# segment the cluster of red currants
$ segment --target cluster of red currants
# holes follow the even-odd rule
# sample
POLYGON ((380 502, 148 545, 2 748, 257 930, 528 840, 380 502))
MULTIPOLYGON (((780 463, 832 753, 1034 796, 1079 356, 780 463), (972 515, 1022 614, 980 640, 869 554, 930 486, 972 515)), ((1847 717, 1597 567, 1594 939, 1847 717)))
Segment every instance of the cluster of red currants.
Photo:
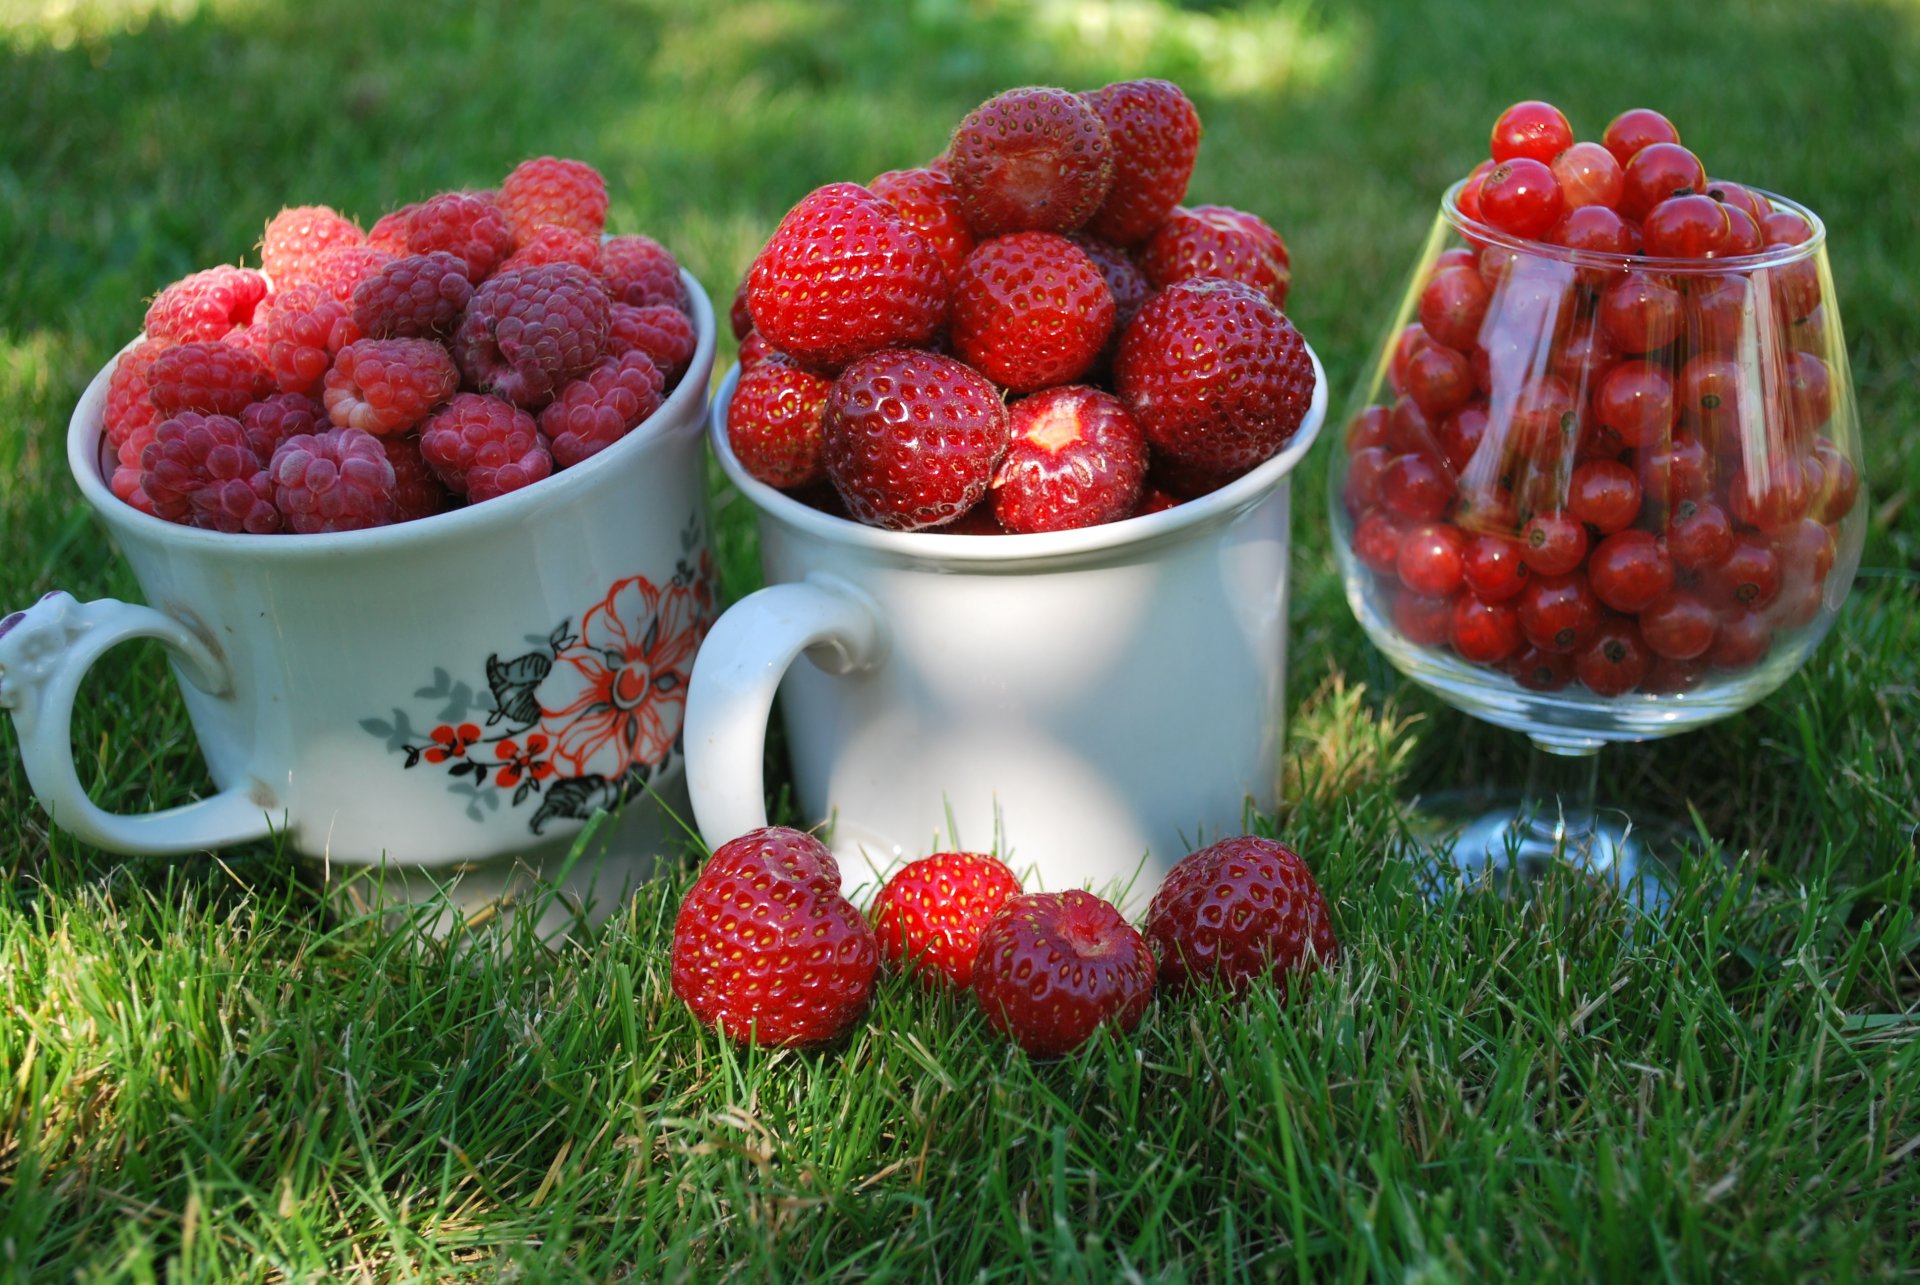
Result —
POLYGON ((1617 116, 1598 143, 1577 141, 1565 117, 1548 103, 1520 102, 1501 115, 1492 133, 1492 155, 1449 193, 1451 236, 1411 295, 1374 399, 1348 424, 1342 495, 1351 526, 1345 534, 1380 614, 1408 641, 1506 672, 1522 687, 1552 691, 1577 681, 1599 696, 1690 691, 1714 673, 1747 670, 1768 655, 1774 636, 1817 620, 1838 546, 1834 532, 1859 499, 1844 381, 1833 374, 1844 353, 1826 315, 1815 222, 1803 209, 1738 184, 1712 180, 1663 115, 1641 108, 1617 116))

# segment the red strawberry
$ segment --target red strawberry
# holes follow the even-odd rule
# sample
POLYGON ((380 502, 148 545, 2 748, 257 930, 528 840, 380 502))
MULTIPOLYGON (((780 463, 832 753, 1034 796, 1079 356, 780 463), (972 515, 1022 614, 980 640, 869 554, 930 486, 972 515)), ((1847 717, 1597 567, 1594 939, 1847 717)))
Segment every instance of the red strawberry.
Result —
POLYGON ((878 962, 878 948, 872 929, 841 892, 838 867, 830 851, 813 836, 782 827, 767 827, 740 836, 716 849, 684 898, 675 923, 671 953, 671 988, 705 1025, 716 1027, 735 1042, 777 1046, 817 1044, 836 1038, 852 1026, 868 1003, 878 962))
POLYGON ((755 327, 776 347, 808 365, 835 371, 864 354, 888 347, 918 345, 931 339, 947 321, 948 282, 944 265, 931 243, 897 214, 893 207, 856 183, 834 183, 813 191, 789 211, 750 267, 748 302, 755 327))
POLYGON ((1290 258, 1280 235, 1254 214, 1223 206, 1205 205, 1175 211, 1139 251, 1141 265, 1151 283, 1160 290, 1179 281, 1203 277, 1221 277, 1242 282, 1264 293, 1278 309, 1285 307, 1290 281, 1290 258))
POLYGON ((1088 222, 1087 231, 1121 245, 1134 245, 1154 233, 1184 198, 1200 144, 1201 126, 1196 109, 1177 86, 1167 81, 1149 79, 1116 83, 1084 95, 1106 127, 1114 148, 1114 180, 1108 196, 1088 222))
POLYGON ((1325 900, 1310 871, 1297 853, 1282 843, 1254 836, 1240 836, 1220 841, 1187 857, 1176 865, 1151 901, 1145 929, 1158 957, 1161 979, 1176 991, 1194 982, 1219 982, 1240 993, 1256 978, 1276 973, 1284 993, 1292 974, 1305 975, 1333 958, 1338 951, 1325 900))
POLYGON ((1310 355, 1294 327, 1268 298, 1247 285, 1207 277, 1167 287, 1147 303, 1122 338, 1114 366, 1119 395, 1135 415, 1155 452, 1186 468, 1222 473, 1246 470, 1278 453, 1294 435, 1309 409, 1316 382, 1310 355))
POLYGON ((1085 385, 1067 385, 1042 391, 1011 406, 1011 443, 992 480, 993 512, 1009 532, 1023 533, 1069 529, 1116 521, 1129 516, 1137 501, 1147 466, 1147 443, 1136 421, 1114 395, 1085 385))
POLYGON ((878 175, 868 186, 873 193, 893 206, 903 219, 923 235, 938 253, 950 277, 957 273, 974 247, 975 242, 948 174, 928 169, 892 170, 878 175))
POLYGON ((824 421, 826 468, 835 488, 855 520, 901 531, 938 525, 958 517, 986 494, 994 468, 1008 445, 1009 417, 998 391, 986 378, 961 362, 922 350, 888 349, 857 360, 836 379, 828 397, 824 421))
POLYGON ((1082 97, 1057 88, 1029 87, 1006 91, 988 100, 964 118, 954 133, 947 154, 947 169, 970 226, 978 238, 1029 230, 1065 232, 1083 225, 1106 198, 1113 178, 1113 145, 1097 112, 1082 97))
POLYGON ((923 982, 931 983, 943 977, 958 987, 969 986, 982 930, 1008 899, 1021 893, 1019 880, 1004 863, 989 855, 946 851, 911 862, 888 879, 873 903, 872 917, 882 957, 895 968, 914 968, 923 982))
POLYGON ((773 351, 752 366, 743 369, 727 411, 728 444, 749 475, 782 490, 825 482, 823 419, 827 398, 834 382, 801 368, 784 355, 773 351))
POLYGON ((1128 325, 1154 291, 1143 272, 1125 249, 1111 242, 1083 233, 1073 233, 1067 238, 1085 253, 1101 273, 1115 302, 1114 335, 1119 335, 1128 325))
POLYGON ((1136 1027, 1151 999, 1156 977, 1155 959, 1145 940, 1110 903, 1091 893, 1075 890, 1052 894, 1029 894, 1010 898, 982 933, 971 983, 989 1022, 1035 1057, 1059 1057, 1082 1045, 1102 1023, 1111 1022, 1124 1032, 1136 1027))
POLYGON ((977 246, 954 281, 950 338, 957 354, 981 373, 1017 393, 1075 381, 1091 367, 1111 335, 1116 306, 1101 271, 1084 252, 1061 235, 1044 232, 1022 232, 996 238, 977 246))

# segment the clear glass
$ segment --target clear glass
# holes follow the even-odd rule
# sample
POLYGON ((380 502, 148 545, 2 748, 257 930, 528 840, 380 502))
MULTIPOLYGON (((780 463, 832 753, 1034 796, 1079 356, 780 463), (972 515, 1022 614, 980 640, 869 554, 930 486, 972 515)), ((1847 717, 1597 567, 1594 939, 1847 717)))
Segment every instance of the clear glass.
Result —
MULTIPOLYGON (((1469 714, 1524 733, 1555 758, 1590 756, 1605 744, 1677 734, 1748 707, 1785 682, 1829 630, 1855 575, 1867 526, 1857 412, 1820 219, 1800 204, 1762 192, 1756 198, 1804 224, 1803 240, 1739 258, 1681 261, 1579 251, 1516 239, 1462 215, 1449 188, 1399 307, 1353 400, 1329 475, 1334 540, 1351 607, 1373 642, 1407 675, 1469 714)), ((1617 864, 1629 839, 1595 819, 1591 767, 1554 767, 1537 759, 1519 805, 1468 824, 1461 857, 1517 866, 1523 848, 1582 846, 1588 864, 1617 864)))

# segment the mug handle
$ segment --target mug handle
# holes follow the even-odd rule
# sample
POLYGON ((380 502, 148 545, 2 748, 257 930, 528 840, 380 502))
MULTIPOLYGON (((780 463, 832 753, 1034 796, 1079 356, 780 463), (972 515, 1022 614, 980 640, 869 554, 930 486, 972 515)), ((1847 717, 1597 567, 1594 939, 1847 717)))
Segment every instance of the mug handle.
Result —
POLYGON ((767 824, 763 764, 770 709, 783 674, 803 652, 823 671, 834 674, 867 672, 881 664, 888 645, 879 607, 864 592, 834 577, 816 574, 799 581, 763 587, 729 608, 712 627, 695 660, 685 708, 686 777, 696 824, 710 848, 767 824))
POLYGON ((238 784, 200 801, 149 814, 129 816, 106 812, 92 803, 78 777, 71 742, 72 712, 82 678, 103 653, 121 642, 144 637, 160 639, 186 680, 214 697, 227 695, 232 687, 224 664, 201 637, 171 616, 145 606, 107 598, 84 603, 56 590, 28 609, 0 619, 0 708, 11 712, 29 782, 55 823, 85 842, 107 850, 136 855, 172 855, 268 837, 273 832, 265 807, 238 784))

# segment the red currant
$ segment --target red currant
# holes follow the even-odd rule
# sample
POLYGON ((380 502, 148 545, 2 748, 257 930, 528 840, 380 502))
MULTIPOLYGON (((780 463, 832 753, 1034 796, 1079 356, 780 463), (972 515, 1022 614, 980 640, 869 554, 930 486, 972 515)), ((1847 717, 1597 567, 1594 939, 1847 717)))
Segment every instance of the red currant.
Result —
POLYGON ((1347 474, 1343 486, 1343 498, 1350 515, 1357 517, 1378 505, 1380 501, 1380 480, 1393 456, 1384 447, 1369 447, 1355 453, 1349 461, 1347 474))
POLYGON ((1444 646, 1448 642, 1452 605, 1448 598, 1423 596, 1403 589, 1396 592, 1391 610, 1394 627, 1406 639, 1418 645, 1430 647, 1444 646))
POLYGON ((1714 434, 1725 426, 1737 423, 1741 397, 1742 367, 1736 359, 1708 352, 1694 356, 1681 368, 1677 393, 1679 407, 1690 423, 1714 434))
POLYGON ((1824 591, 1819 583, 1808 580, 1789 581, 1767 614, 1775 628, 1783 631, 1804 627, 1818 617, 1824 605, 1824 591))
POLYGON ((1397 564, 1399 548, 1405 529, 1391 517, 1376 510, 1362 517, 1355 529, 1352 542, 1353 552, 1358 561, 1376 574, 1390 579, 1397 577, 1397 564))
POLYGON ((1785 380, 1796 436, 1803 441, 1809 440, 1828 422, 1832 412, 1832 387, 1830 369, 1825 361, 1814 353, 1792 352, 1786 359, 1785 380))
POLYGON ((1551 372, 1572 386, 1584 386, 1590 383, 1595 372, 1604 371, 1618 361, 1618 353, 1611 339, 1596 320, 1590 319, 1587 323, 1571 333, 1565 341, 1554 349, 1551 355, 1551 372))
POLYGON ((1797 212, 1786 209, 1774 209, 1760 217, 1760 227, 1767 246, 1794 246, 1804 244, 1812 238, 1813 233, 1811 225, 1797 212))
POLYGON ((1564 211, 1564 201, 1552 171, 1540 161, 1526 157, 1519 157, 1496 165, 1480 186, 1479 201, 1482 218, 1491 226, 1519 238, 1533 240, 1541 238, 1555 226, 1564 211))
POLYGON ((1595 546, 1588 559, 1587 574, 1594 594, 1609 607, 1627 614, 1637 613, 1673 588, 1675 576, 1674 564, 1657 537, 1645 531, 1629 529, 1608 536, 1595 546))
POLYGON ((1389 445, 1400 453, 1419 453, 1437 462, 1441 457, 1441 450, 1432 424, 1411 397, 1404 396, 1396 401, 1391 411, 1389 445))
POLYGON ((1609 123, 1602 135, 1602 143, 1623 167, 1641 150, 1654 143, 1678 143, 1680 139, 1677 129, 1659 112, 1646 108, 1634 108, 1622 113, 1609 123))
POLYGON ((1685 297, 1685 323, 1689 346, 1696 356, 1702 353, 1728 354, 1736 349, 1751 306, 1752 291, 1747 278, 1734 273, 1703 278, 1691 282, 1685 297))
POLYGON ((1651 654, 1633 623, 1623 618, 1614 618, 1601 625, 1592 638, 1575 656, 1575 672, 1582 684, 1597 695, 1608 697, 1624 695, 1637 689, 1651 665, 1651 654))
POLYGON ((1641 687, 1642 692, 1660 695, 1678 695, 1692 690, 1698 686, 1705 676, 1706 666, 1704 660, 1678 660, 1656 654, 1641 687))
POLYGON ((1508 602, 1489 602, 1471 593, 1463 593, 1453 600, 1449 624, 1449 642, 1457 653, 1471 662, 1488 665, 1497 665, 1516 653, 1524 644, 1524 635, 1519 623, 1517 609, 1508 602))
POLYGON ((1662 278, 1639 272, 1631 272, 1603 291, 1599 307, 1599 320, 1622 353, 1645 353, 1666 347, 1680 334, 1683 318, 1682 297, 1662 278))
POLYGON ((1543 650, 1528 643, 1510 658, 1505 667, 1520 686, 1537 691, 1554 691, 1564 688, 1573 680, 1574 666, 1572 656, 1543 650))
POLYGON ((1786 581, 1819 584, 1824 582, 1836 559, 1836 544, 1832 533, 1822 522, 1806 517, 1775 534, 1772 543, 1786 581))
POLYGON ((1566 508, 1576 518, 1605 535, 1621 530, 1632 524, 1639 512, 1641 501, 1641 485, 1633 470, 1614 459, 1593 459, 1577 465, 1570 478, 1566 508))
POLYGON ((1817 267, 1813 259, 1809 257, 1782 264, 1772 272, 1772 295, 1781 313, 1791 321, 1798 322, 1812 315, 1821 302, 1822 294, 1817 267))
POLYGON ((1731 522, 1721 506, 1704 499, 1683 499, 1675 504, 1666 527, 1668 553, 1677 568, 1684 571, 1697 572, 1721 564, 1732 551, 1735 536, 1731 522))
POLYGON ((1719 627, 1719 620, 1712 607, 1696 596, 1683 592, 1672 592, 1641 610, 1638 617, 1641 634, 1648 647, 1660 657, 1678 660, 1690 660, 1704 655, 1713 644, 1719 627))
POLYGON ((1401 542, 1397 558, 1397 573, 1402 583, 1418 594, 1435 597, 1449 596, 1459 588, 1463 577, 1463 557, 1466 538, 1457 528, 1446 524, 1424 524, 1408 531, 1401 542))
POLYGON ((1765 197, 1741 184, 1709 178, 1705 191, 1707 195, 1733 209, 1739 209, 1748 215, 1756 224, 1767 216, 1772 207, 1765 197))
POLYGON ((1675 394, 1672 381, 1660 363, 1630 358, 1615 365, 1602 377, 1593 394, 1593 412, 1598 423, 1615 434, 1628 446, 1650 446, 1665 440, 1676 422, 1675 394))
POLYGON ((1439 444, 1448 467, 1457 474, 1465 471, 1485 438, 1488 420, 1484 403, 1474 402, 1455 411, 1442 422, 1439 433, 1439 444))
POLYGON ((1602 620, 1602 608, 1584 575, 1534 575, 1517 600, 1520 623, 1529 642, 1541 650, 1571 655, 1592 639, 1602 620))
POLYGON ((1858 473, 1851 461, 1829 439, 1821 438, 1815 442, 1812 456, 1822 467, 1821 485, 1814 494, 1809 511, 1810 516, 1824 523, 1835 524, 1851 512, 1857 500, 1860 486, 1858 473))
POLYGON ((1729 483, 1727 502, 1729 513, 1737 523, 1771 533, 1791 527, 1807 514, 1815 494, 1810 470, 1791 456, 1773 459, 1762 476, 1755 476, 1753 469, 1745 469, 1729 483))
POLYGON ((1625 163, 1622 194, 1618 209, 1625 217, 1638 221, 1645 220, 1654 207, 1671 197, 1704 191, 1706 180, 1704 169, 1694 153, 1677 143, 1652 143, 1640 149, 1625 163))
POLYGON ((1565 512, 1553 511, 1534 515, 1522 530, 1521 538, 1525 548, 1525 560, 1530 570, 1538 576, 1559 577, 1571 572, 1586 558, 1588 546, 1588 536, 1582 523, 1565 512))
POLYGON ((1476 596, 1487 602, 1504 602, 1518 596, 1525 587, 1529 576, 1529 569, 1524 560, 1524 546, 1518 541, 1502 535, 1482 534, 1472 537, 1467 543, 1463 557, 1463 580, 1476 596))
POLYGON ((1396 393, 1404 393, 1406 387, 1407 369, 1412 357, 1432 341, 1424 328, 1418 321, 1404 326, 1397 338, 1389 366, 1389 382, 1396 393))
POLYGON ((1762 537, 1749 533, 1736 536, 1733 547, 1726 559, 1703 574, 1701 588, 1708 600, 1722 606, 1735 606, 1758 610, 1770 604, 1779 592, 1781 578, 1778 560, 1769 543, 1762 537))
POLYGON ((1464 218, 1475 223, 1484 221, 1479 203, 1479 192, 1486 176, 1495 165, 1490 159, 1478 163, 1462 184, 1456 197, 1456 207, 1464 218))
POLYGON ((1386 406, 1372 405, 1357 413, 1348 425, 1346 433, 1346 448, 1350 455, 1372 447, 1385 446, 1389 440, 1390 412, 1386 406))
POLYGON ((1423 453, 1404 453, 1396 457, 1388 466, 1381 479, 1381 495, 1384 505, 1396 515, 1410 522, 1429 522, 1443 517, 1455 494, 1455 484, 1435 459, 1423 453))
POLYGON ((1702 192, 1663 199, 1648 212, 1642 223, 1643 249, 1648 258, 1699 259, 1711 257, 1721 252, 1730 234, 1730 222, 1726 207, 1702 192))
POLYGON ((1408 394, 1426 417, 1432 421, 1443 418, 1466 404, 1476 392, 1472 371, 1467 358, 1461 353, 1443 344, 1430 342, 1411 357, 1407 365, 1406 389, 1408 394))
POLYGON ((1635 246, 1624 219, 1610 208, 1602 205, 1584 205, 1569 211, 1553 229, 1548 239, 1554 243, 1576 251, 1625 256, 1634 252, 1635 246))
POLYGON ((1437 271, 1422 292, 1418 307, 1420 323, 1433 340, 1464 353, 1471 350, 1477 342, 1491 295, 1488 285, 1476 267, 1455 265, 1437 271))
POLYGON ((1766 655, 1770 647, 1773 629, 1761 611, 1739 609, 1723 614, 1714 642, 1704 656, 1709 663, 1720 668, 1734 670, 1750 667, 1766 655))
POLYGON ((1563 152, 1574 144, 1573 130, 1563 113, 1551 104, 1537 100, 1525 100, 1514 104, 1505 110, 1496 121, 1491 134, 1490 153, 1495 164, 1521 157, 1530 158, 1543 164, 1550 164, 1563 152))
POLYGON ((1643 490, 1643 506, 1663 512, 1683 500, 1704 497, 1709 489, 1709 458, 1704 446, 1691 434, 1677 431, 1667 443, 1636 450, 1635 459, 1643 490))
POLYGON ((1757 222, 1743 209, 1730 205, 1725 208, 1728 216, 1728 233, 1716 256, 1728 258, 1752 256, 1760 253, 1765 249, 1764 237, 1757 222))
POLYGON ((1624 187, 1623 165, 1601 144, 1583 141, 1573 143, 1550 162, 1566 204, 1572 210, 1583 208, 1605 208, 1610 210, 1618 203, 1624 187))

